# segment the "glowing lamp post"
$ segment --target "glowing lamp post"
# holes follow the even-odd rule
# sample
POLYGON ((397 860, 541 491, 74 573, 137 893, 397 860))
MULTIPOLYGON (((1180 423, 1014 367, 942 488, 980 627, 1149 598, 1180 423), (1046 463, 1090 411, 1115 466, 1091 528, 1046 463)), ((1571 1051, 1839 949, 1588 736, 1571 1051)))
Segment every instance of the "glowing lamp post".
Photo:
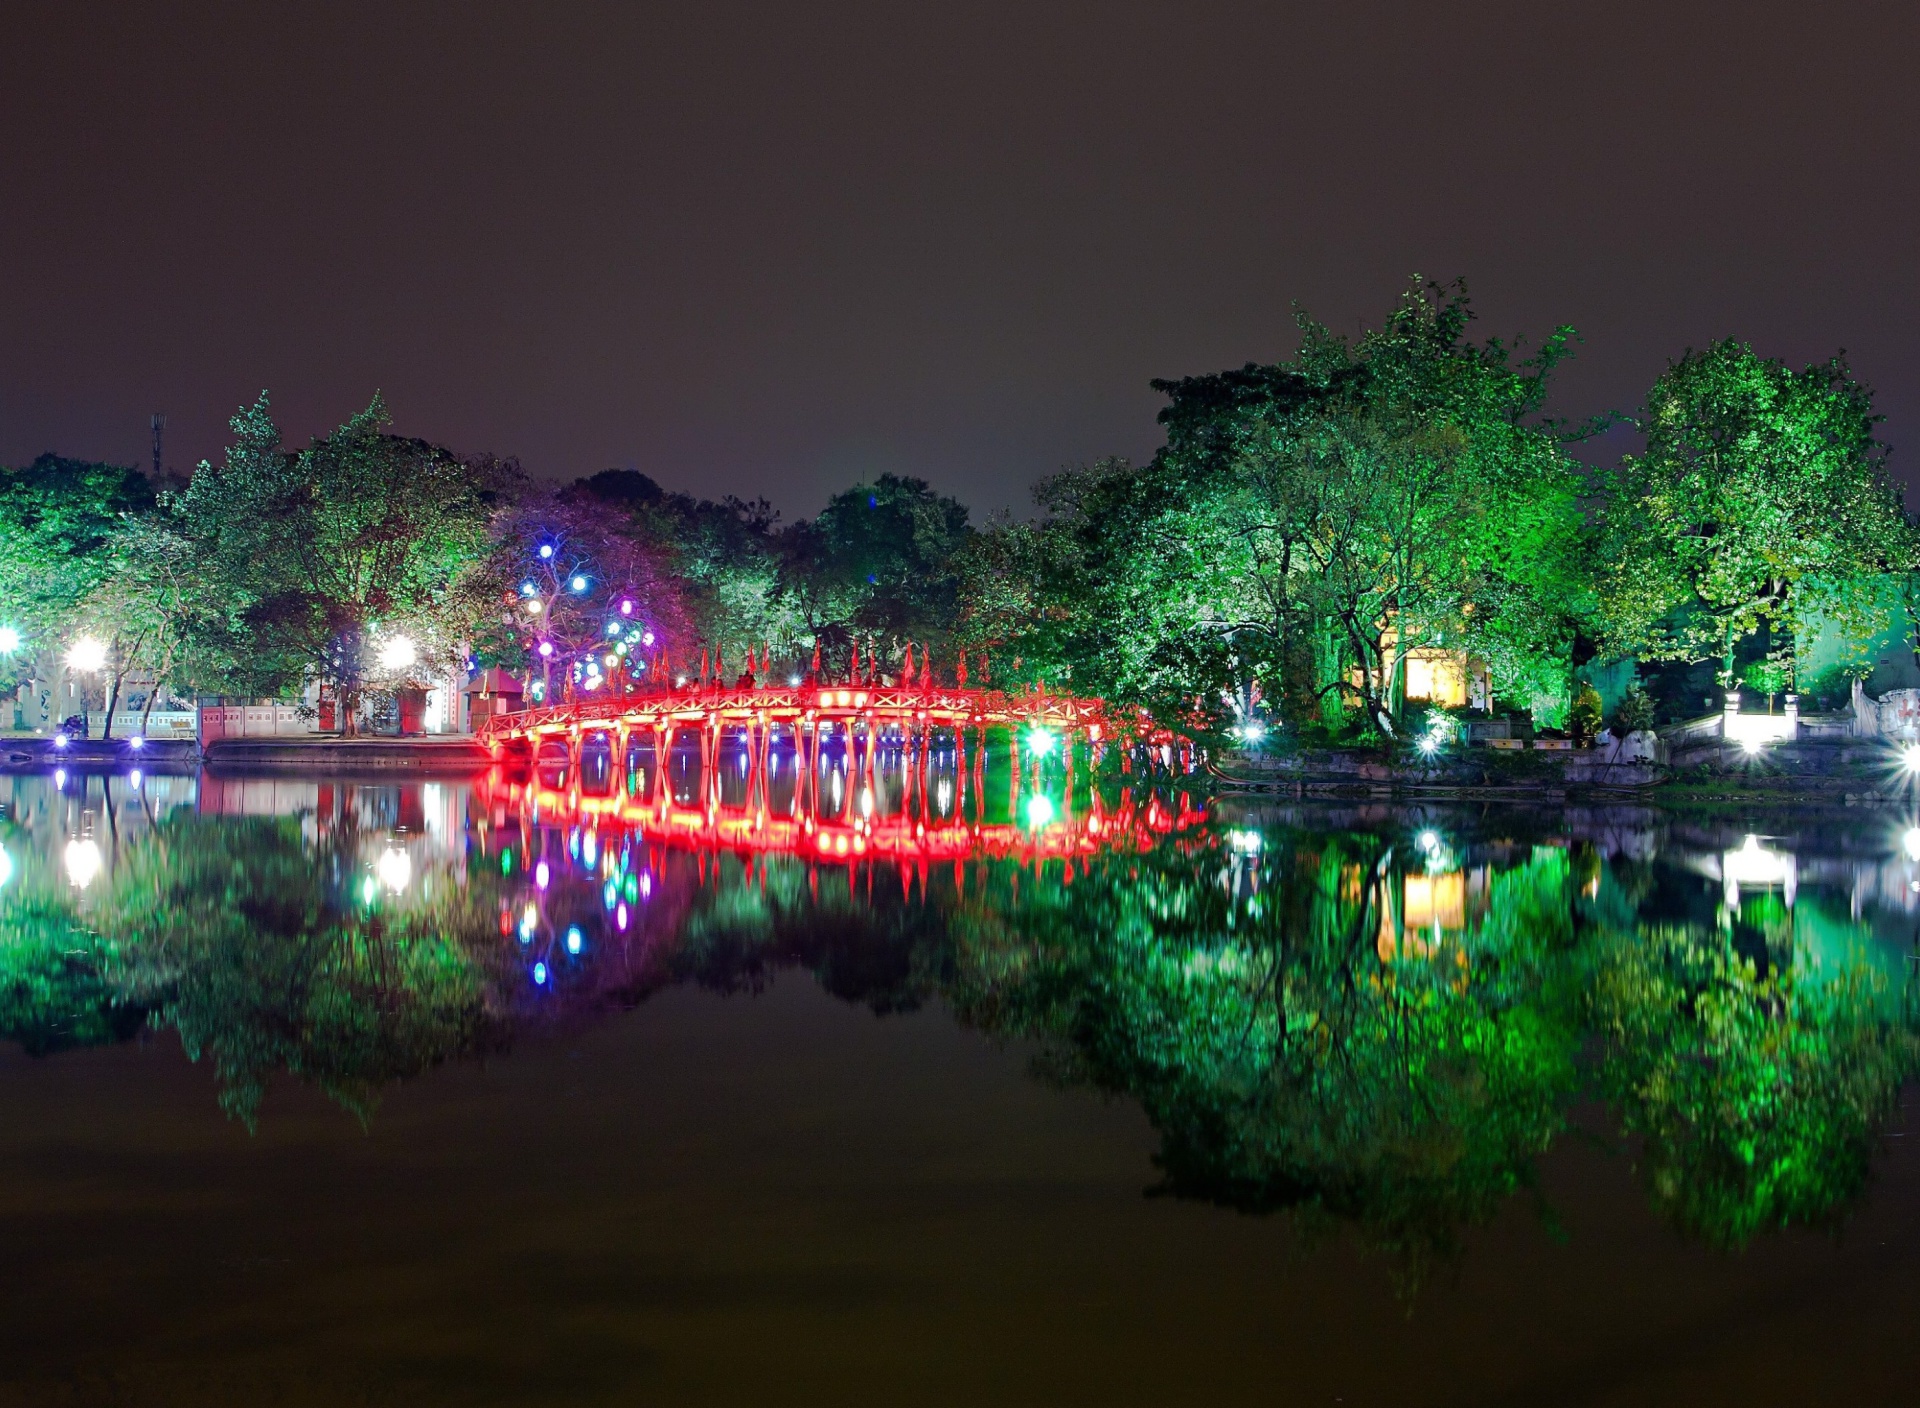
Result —
MULTIPOLYGON (((83 636, 71 643, 65 657, 65 662, 68 668, 76 673, 95 674, 105 669, 108 661, 108 650, 106 645, 95 637, 83 636)), ((83 695, 81 715, 83 737, 90 733, 89 701, 83 695)))

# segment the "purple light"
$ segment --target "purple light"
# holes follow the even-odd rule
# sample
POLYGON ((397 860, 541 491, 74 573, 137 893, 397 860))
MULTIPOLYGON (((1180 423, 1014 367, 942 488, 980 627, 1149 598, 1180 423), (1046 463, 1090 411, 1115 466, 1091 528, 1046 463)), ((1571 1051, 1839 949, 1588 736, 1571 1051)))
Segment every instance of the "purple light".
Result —
POLYGON ((143 735, 134 735, 129 740, 129 745, 132 749, 137 750, 144 748, 146 740, 143 735))
POLYGON ((622 615, 631 615, 633 610, 633 603, 629 600, 622 600, 620 607, 622 615))
POLYGON ((553 647, 551 643, 542 641, 538 648, 539 654, 543 657, 550 657, 553 653, 553 647))
POLYGON ((544 560, 553 558, 554 553, 554 547, 550 544, 542 544, 539 549, 539 556, 544 560))
POLYGON ((535 880, 537 887, 543 890, 548 887, 550 879, 550 869, 548 863, 543 860, 537 863, 535 874, 535 880))
POLYGON ((68 748, 70 740, 66 734, 63 732, 56 734, 53 741, 56 748, 63 749, 68 748))

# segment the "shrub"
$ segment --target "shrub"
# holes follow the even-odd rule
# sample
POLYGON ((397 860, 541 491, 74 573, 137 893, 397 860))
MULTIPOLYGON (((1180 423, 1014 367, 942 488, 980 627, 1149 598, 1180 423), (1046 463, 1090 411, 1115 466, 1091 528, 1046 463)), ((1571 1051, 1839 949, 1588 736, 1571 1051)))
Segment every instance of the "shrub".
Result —
POLYGON ((1624 737, 1627 733, 1652 729, 1655 723, 1655 711, 1653 702, 1649 695, 1637 685, 1633 685, 1626 693, 1614 711, 1610 726, 1616 736, 1624 737))

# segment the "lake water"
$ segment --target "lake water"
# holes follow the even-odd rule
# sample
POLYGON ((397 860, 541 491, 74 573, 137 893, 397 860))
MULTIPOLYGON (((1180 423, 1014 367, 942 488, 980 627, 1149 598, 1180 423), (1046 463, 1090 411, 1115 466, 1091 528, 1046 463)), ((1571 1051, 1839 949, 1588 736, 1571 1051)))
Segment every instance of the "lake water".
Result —
POLYGON ((672 801, 634 805, 618 762, 411 784, 184 776, 0 778, 0 1403, 866 1403, 1695 1404, 1913 1401, 1911 1327, 1920 1321, 1920 1169, 1902 1111, 1914 1055, 1920 837, 1906 817, 1679 816, 1644 808, 1527 810, 1205 803, 1175 791, 1089 792, 1085 779, 930 764, 765 776, 723 753, 713 778, 671 759, 672 801))

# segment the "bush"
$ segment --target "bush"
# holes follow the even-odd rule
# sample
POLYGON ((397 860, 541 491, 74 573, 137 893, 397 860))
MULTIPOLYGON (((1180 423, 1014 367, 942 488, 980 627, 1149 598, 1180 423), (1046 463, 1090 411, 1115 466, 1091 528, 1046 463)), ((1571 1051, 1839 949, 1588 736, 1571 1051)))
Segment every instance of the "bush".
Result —
POLYGON ((1596 689, 1590 684, 1582 684, 1577 689, 1568 714, 1569 729, 1577 738, 1593 737, 1599 731, 1602 711, 1602 701, 1596 689))
POLYGON ((1655 725, 1655 709, 1653 701, 1643 689, 1636 685, 1628 690, 1615 710, 1610 725, 1614 735, 1624 737, 1627 733, 1652 729, 1655 725))

